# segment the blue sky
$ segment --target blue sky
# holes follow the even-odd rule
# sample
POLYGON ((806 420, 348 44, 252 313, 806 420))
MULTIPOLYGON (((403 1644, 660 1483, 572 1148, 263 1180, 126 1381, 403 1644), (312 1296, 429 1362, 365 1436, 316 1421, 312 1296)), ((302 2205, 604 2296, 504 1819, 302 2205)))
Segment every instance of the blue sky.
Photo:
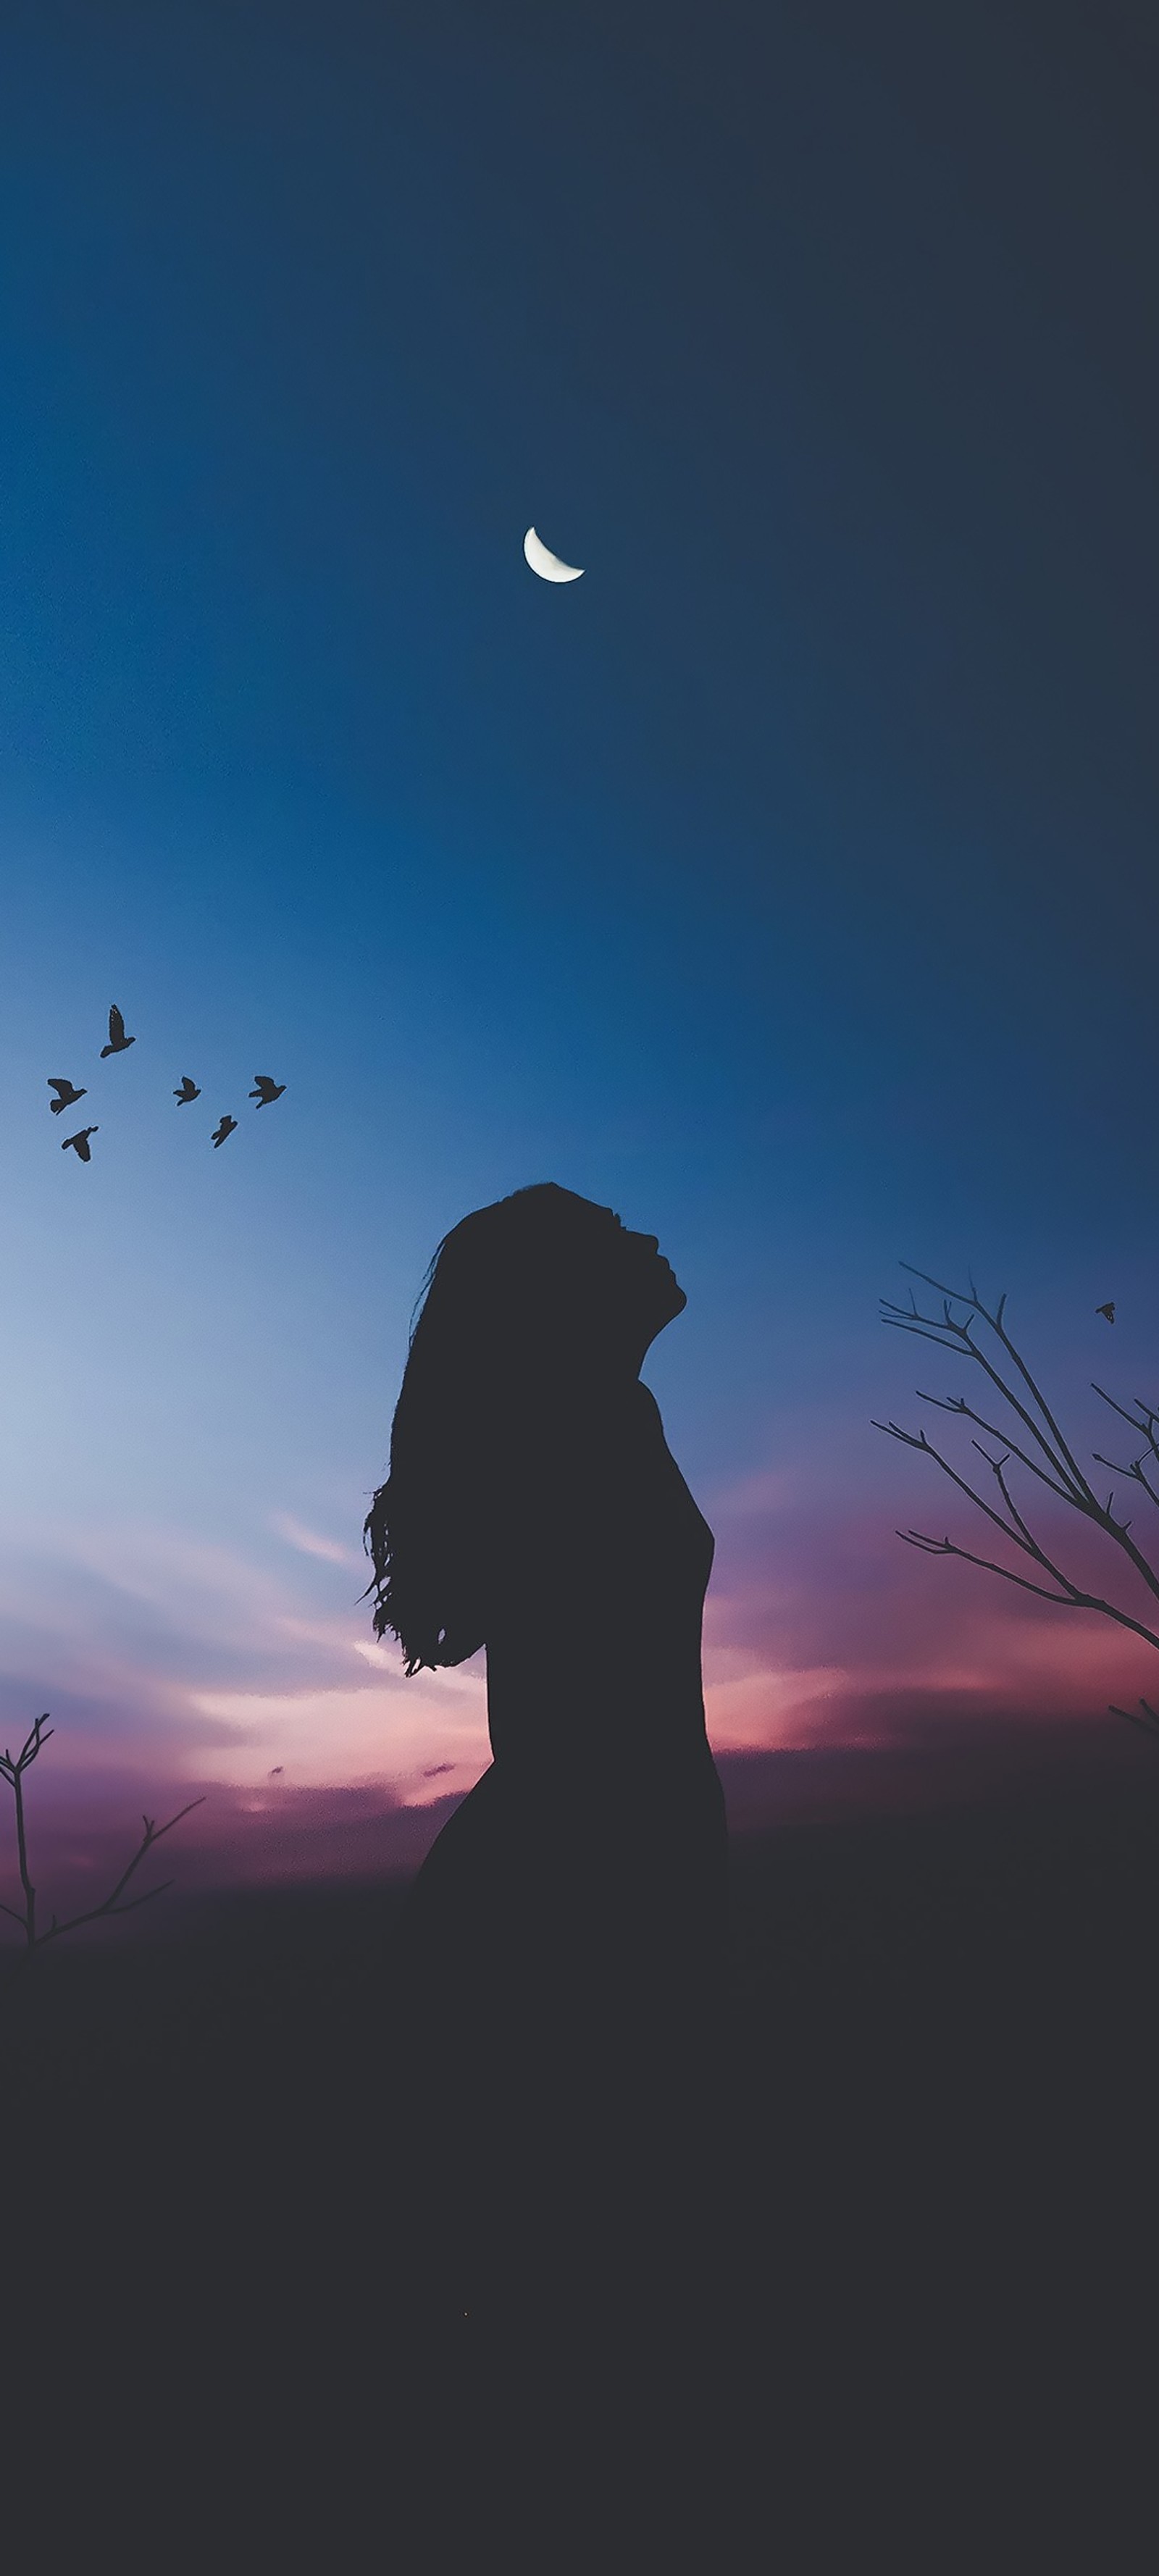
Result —
MULTIPOLYGON (((66 7, 11 10, 0 46, 4 125, 0 557, 0 853, 6 974, 0 1049, 8 1249, 0 1289, 9 1372, 0 1497, 9 1560, 3 1714, 58 1705, 67 1757, 234 1782, 263 1768, 242 1702, 277 1698, 303 1784, 383 1777, 481 1757, 479 1675, 427 1692, 428 1741, 367 1647, 358 1528, 383 1462, 411 1307, 434 1243, 468 1207, 550 1176, 660 1233, 690 1304, 647 1363, 673 1447, 719 1534, 709 1673, 745 1692, 745 1739, 783 1740, 797 1675, 834 1671, 837 1714, 969 1670, 1021 1706, 1031 1665, 1061 1689, 1072 1644, 898 1547, 893 1524, 921 1517, 920 1469, 868 1427, 906 1402, 914 1354, 875 1321, 900 1257, 1009 1291, 1038 1358, 1076 1398, 1109 1357, 1095 1302, 1114 1294, 1120 1388, 1154 1356, 1156 356, 1145 313, 1156 239, 1147 28, 1118 4, 1093 28, 1016 3, 954 25, 917 7, 636 8, 66 7), (90 1082, 93 1165, 60 1153, 47 1075, 90 1082), (585 577, 557 591, 527 572, 520 543, 530 521, 585 577), (124 1059, 97 1061, 112 999, 138 1037, 124 1059), (268 1113, 244 1099, 257 1068, 288 1083, 268 1113), (225 1108, 242 1124, 218 1153, 208 1131, 225 1108), (205 1087, 187 1112, 170 1095, 186 1070, 205 1087)), ((1074 1668, 1099 1706, 1119 1680, 1096 1638, 1074 1668)))

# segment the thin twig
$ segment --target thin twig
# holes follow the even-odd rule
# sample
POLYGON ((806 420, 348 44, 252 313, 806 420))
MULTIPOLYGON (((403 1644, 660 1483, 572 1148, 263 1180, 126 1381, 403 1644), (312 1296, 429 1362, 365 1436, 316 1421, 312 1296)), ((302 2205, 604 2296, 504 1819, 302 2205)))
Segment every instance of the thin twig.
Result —
POLYGON ((48 1932, 36 1932, 36 1892, 29 1875, 23 1796, 23 1776, 55 1730, 48 1726, 46 1711, 33 1725, 19 1753, 14 1756, 8 1747, 0 1758, 0 1775, 7 1779, 14 1792, 20 1875, 25 1897, 24 1915, 0 1902, 0 1910, 21 1925, 25 1935, 24 1960, 56 1938, 88 1922, 135 1910, 172 1886, 175 1881, 164 1882, 123 1904, 118 1901, 137 1867, 156 1842, 205 1800, 203 1796, 193 1800, 160 1827, 144 1813, 142 1841, 107 1898, 99 1905, 61 1923, 53 1913, 48 1932))
POLYGON ((1143 1714, 1127 1709, 1118 1707, 1112 1704, 1109 1709, 1109 1713, 1122 1717, 1137 1726, 1153 1740, 1159 1738, 1159 1712, 1154 1709, 1144 1700, 1140 1700, 1139 1707, 1143 1714))
MULTIPOLYGON (((1042 1414, 1058 1453, 1078 1487, 1093 1501, 1093 1493, 1036 1383, 1004 1328, 1003 1319, 1006 1303, 1006 1291, 1000 1296, 995 1314, 990 1315, 971 1287, 970 1299, 964 1299, 960 1293, 943 1289, 941 1282, 928 1280, 944 1294, 973 1307, 994 1331, 1042 1414)), ((982 1353, 977 1353, 980 1363, 1044 1448, 1049 1452, 1048 1445, 1018 1398, 1005 1384, 982 1353)), ((913 1271, 913 1275, 928 1278, 928 1274, 913 1271)), ((912 1265, 901 1263, 902 1268, 912 1269, 912 1265)))
POLYGON ((165 1882, 122 1905, 116 1901, 134 1871, 156 1841, 204 1801, 203 1797, 194 1800, 158 1829, 148 1817, 143 1817, 145 1831, 140 1845, 108 1898, 100 1905, 60 1924, 54 1923, 49 1932, 41 1936, 40 1945, 84 1923, 114 1914, 124 1914, 147 1902, 173 1885, 174 1881, 165 1882))
MULTIPOLYGON (((898 1328, 916 1332, 919 1337, 937 1340, 942 1348, 959 1348, 978 1363, 1006 1402, 1012 1406, 1058 1476, 1088 1496, 1091 1491, 1023 1362, 1005 1332, 1002 1321, 1006 1301, 1005 1292, 992 1315, 975 1295, 949 1290, 929 1275, 914 1270, 912 1275, 926 1280, 948 1300, 972 1307, 996 1335, 1013 1360, 1040 1409, 1056 1444, 1054 1449, 1027 1408, 972 1339, 969 1322, 960 1325, 951 1315, 948 1301, 943 1307, 943 1327, 938 1327, 936 1318, 922 1317, 911 1294, 910 1312, 882 1299, 883 1320, 898 1328), (945 1330, 955 1335, 955 1341, 949 1342, 942 1337, 945 1330)), ((901 1263, 902 1268, 913 1269, 912 1265, 901 1263)))

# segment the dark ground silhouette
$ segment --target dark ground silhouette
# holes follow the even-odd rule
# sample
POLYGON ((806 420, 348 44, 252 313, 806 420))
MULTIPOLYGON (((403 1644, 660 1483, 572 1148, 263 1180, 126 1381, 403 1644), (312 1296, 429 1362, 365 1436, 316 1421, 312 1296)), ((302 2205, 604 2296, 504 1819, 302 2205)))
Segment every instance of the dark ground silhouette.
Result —
POLYGON ((1157 2081, 1154 2032, 1159 1923, 1159 1767, 1052 1761, 1046 1748, 1024 1774, 943 1809, 804 1819, 734 1841, 733 1875, 746 1949, 732 1971, 730 2064, 684 2140, 703 2151, 710 2225, 684 2223, 677 2180, 646 2169, 634 2210, 618 2187, 603 2204, 581 2133, 568 2189, 543 2209, 529 2192, 503 2262, 457 2314, 445 2256, 463 2232, 498 2252, 483 2133, 465 2128, 445 2162, 446 2233, 419 2237, 401 2166, 396 2034, 399 1888, 333 1888, 177 1901, 168 1921, 96 1930, 5 1987, 8 2452, 46 2564, 62 2517, 87 2533, 147 2533, 153 2563, 211 2551, 215 2566, 351 2564, 460 2565, 463 2550, 513 2566, 919 2566, 1150 2563, 1157 2081))

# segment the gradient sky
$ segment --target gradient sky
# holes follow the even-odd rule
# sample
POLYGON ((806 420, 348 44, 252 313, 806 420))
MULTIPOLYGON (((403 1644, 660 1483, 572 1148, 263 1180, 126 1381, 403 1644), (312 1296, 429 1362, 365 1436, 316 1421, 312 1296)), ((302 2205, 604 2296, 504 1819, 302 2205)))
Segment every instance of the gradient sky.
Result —
POLYGON ((1149 1660, 1104 1629, 902 1548, 894 1525, 947 1526, 949 1488, 869 1426, 956 1375, 877 1321, 902 1259, 998 1293, 1075 1429, 1106 1435, 1086 1382, 1155 1393, 1159 1167, 1155 1061, 1159 369, 1153 324, 1159 38, 1142 7, 833 0, 447 5, 15 0, 0 32, 3 402, 0 412, 0 796, 5 1396, 0 1427, 0 1727, 50 1709, 58 1731, 39 1787, 83 1867, 81 1816, 207 1791, 190 1832, 305 1867, 310 1818, 341 1867, 344 1820, 464 1790, 487 1759, 482 1664, 409 1682, 371 1633, 360 1525, 384 1461, 413 1303, 435 1242, 467 1209, 551 1177, 659 1233, 690 1303, 646 1363, 674 1451, 718 1535, 705 1645, 710 1729, 718 1748, 929 1740, 989 1709, 1040 1722, 1149 1686, 1149 1660), (87 1081, 93 1164, 62 1154, 47 1076, 87 1081), (522 561, 529 521, 585 578, 549 588, 522 561), (98 1061, 113 998, 138 1043, 98 1061), (245 1100, 256 1068, 288 1084, 269 1112, 245 1100), (204 1097, 178 1112, 171 1089, 189 1070, 204 1097), (242 1123, 218 1153, 208 1135, 224 1109, 242 1123))

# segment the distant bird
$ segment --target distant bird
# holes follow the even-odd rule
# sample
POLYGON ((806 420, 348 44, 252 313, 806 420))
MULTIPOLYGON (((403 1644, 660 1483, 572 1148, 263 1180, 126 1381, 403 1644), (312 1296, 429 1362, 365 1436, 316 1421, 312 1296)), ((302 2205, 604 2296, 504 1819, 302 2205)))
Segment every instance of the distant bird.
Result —
POLYGON ((48 1087, 57 1092, 58 1097, 49 1104, 51 1113, 57 1114, 76 1103, 81 1097, 85 1096, 87 1087, 75 1088, 69 1079, 55 1078, 48 1078, 48 1087))
POLYGON ((1115 1320, 1115 1301, 1109 1301, 1095 1308, 1096 1313, 1105 1317, 1108 1322, 1113 1324, 1115 1320))
POLYGON ((102 1058, 125 1050, 135 1042, 135 1037, 126 1037, 123 1016, 118 1007, 114 1005, 109 1010, 109 1043, 102 1048, 101 1053, 102 1058))
POLYGON ((281 1776, 284 1766, 278 1765, 272 1768, 268 1775, 270 1777, 281 1776))
POLYGON ((215 1147, 219 1147, 236 1127, 238 1122, 226 1113, 220 1120, 218 1127, 212 1137, 212 1142, 215 1147))
POLYGON ((66 1150, 70 1147, 74 1148, 81 1160, 86 1163, 91 1162, 91 1150, 88 1140, 90 1136, 98 1131, 97 1125, 92 1125, 62 1141, 62 1150, 66 1150))
POLYGON ((284 1093, 286 1085, 275 1083, 272 1077, 256 1074, 254 1080, 254 1087, 248 1096, 257 1101, 258 1105, 268 1105, 284 1093))
POLYGON ((173 1095, 179 1104, 188 1104, 200 1096, 200 1089, 189 1076, 183 1076, 180 1087, 176 1089, 173 1095))

